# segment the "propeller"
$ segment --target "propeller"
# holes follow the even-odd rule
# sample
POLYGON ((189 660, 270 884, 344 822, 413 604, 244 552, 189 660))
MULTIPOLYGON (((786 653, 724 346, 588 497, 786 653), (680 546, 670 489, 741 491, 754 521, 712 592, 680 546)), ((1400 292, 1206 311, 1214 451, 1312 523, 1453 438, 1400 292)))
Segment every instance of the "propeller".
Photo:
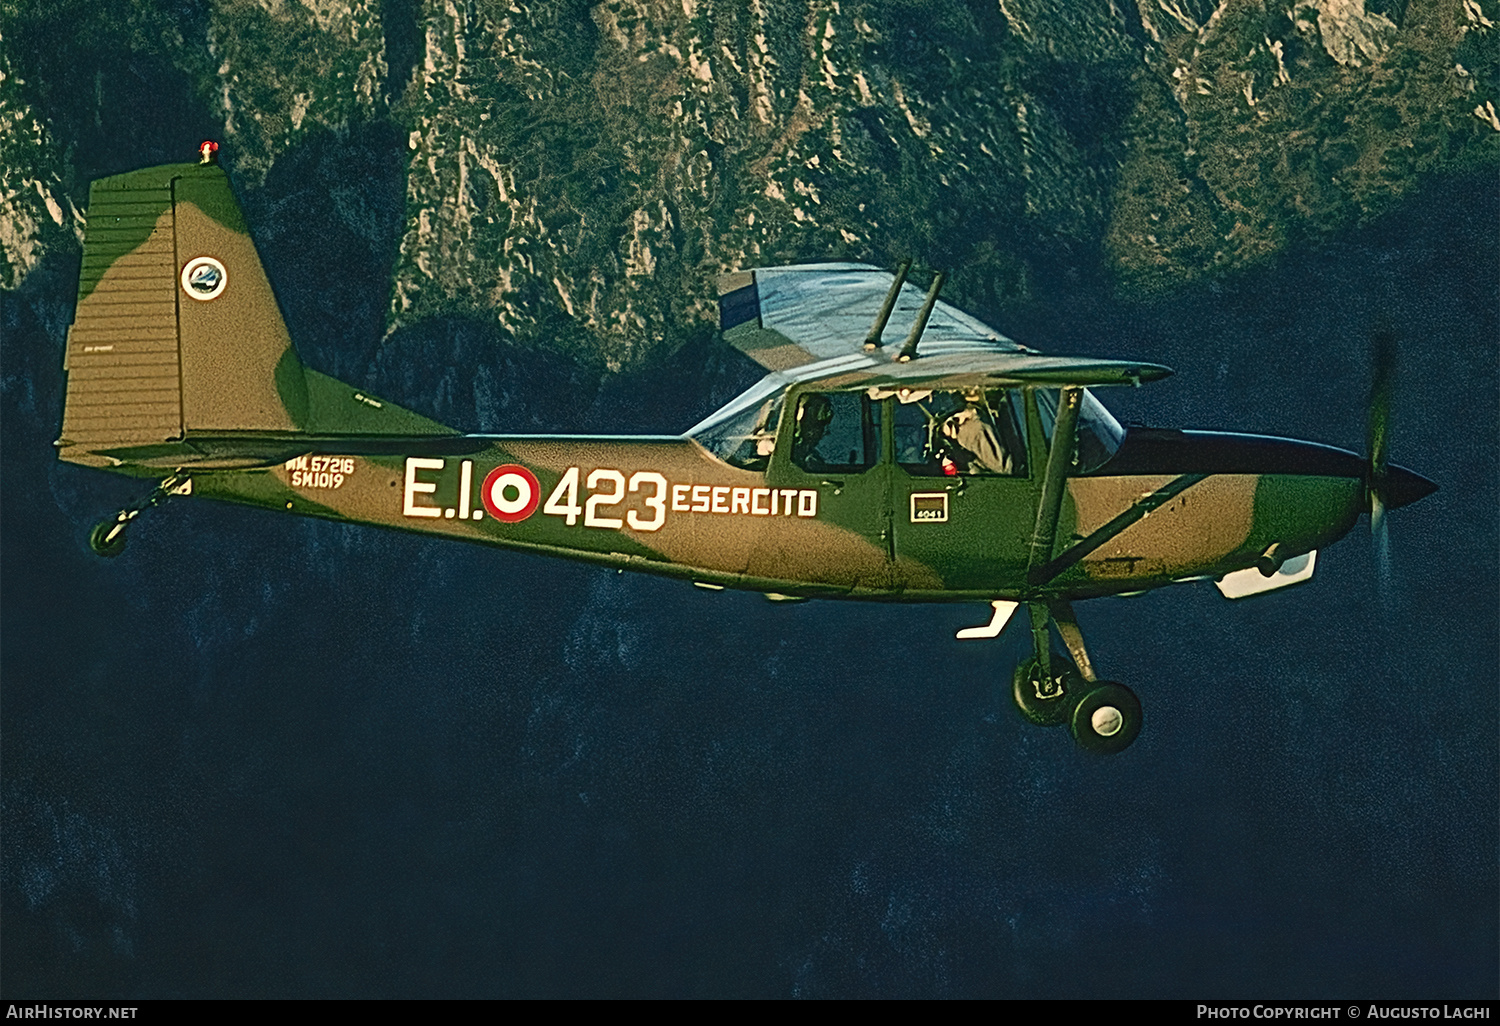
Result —
POLYGON ((1391 505, 1388 442, 1391 399, 1396 368, 1396 337, 1389 328, 1381 327, 1375 331, 1372 343, 1373 375, 1368 405, 1367 438, 1369 465, 1367 472, 1367 488, 1372 534, 1382 597, 1388 599, 1391 573, 1388 527, 1386 521, 1386 510, 1391 505))

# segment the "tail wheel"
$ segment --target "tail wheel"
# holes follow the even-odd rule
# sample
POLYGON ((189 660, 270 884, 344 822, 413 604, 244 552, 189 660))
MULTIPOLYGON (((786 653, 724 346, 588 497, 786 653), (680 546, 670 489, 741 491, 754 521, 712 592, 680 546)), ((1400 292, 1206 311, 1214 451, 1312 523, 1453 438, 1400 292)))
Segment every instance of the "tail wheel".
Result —
POLYGON ((1029 722, 1041 726, 1056 726, 1068 722, 1071 711, 1084 685, 1075 672, 1065 672, 1047 681, 1037 660, 1033 657, 1017 666, 1013 679, 1013 698, 1018 709, 1029 722))
POLYGON ((106 520, 95 525, 89 536, 89 545, 97 555, 112 558, 122 553, 126 545, 126 535, 123 528, 110 537, 111 533, 119 526, 116 520, 106 520))
POLYGON ((1085 694, 1072 711, 1070 726, 1072 734, 1078 745, 1086 750, 1106 754, 1118 753, 1128 747, 1138 737, 1142 723, 1141 703, 1133 692, 1122 684, 1110 682, 1101 682, 1085 694))

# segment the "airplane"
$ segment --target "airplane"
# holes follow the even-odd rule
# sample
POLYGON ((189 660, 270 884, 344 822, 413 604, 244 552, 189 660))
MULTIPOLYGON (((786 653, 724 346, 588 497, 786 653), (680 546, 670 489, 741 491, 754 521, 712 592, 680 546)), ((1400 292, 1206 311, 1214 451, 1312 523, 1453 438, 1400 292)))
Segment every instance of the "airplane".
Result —
POLYGON ((635 437, 465 434, 301 363, 213 142, 202 145, 200 161, 146 168, 92 182, 77 302, 63 361, 68 380, 58 453, 63 461, 157 481, 149 496, 93 528, 89 544, 102 557, 120 554, 131 522, 171 496, 210 498, 345 523, 370 524, 765 594, 768 599, 989 603, 989 623, 957 632, 960 640, 998 637, 1021 604, 1029 611, 1033 653, 1012 674, 1012 696, 1023 717, 1041 726, 1064 725, 1085 751, 1122 752, 1140 734, 1142 709, 1132 689, 1096 674, 1071 603, 1208 578, 1230 599, 1262 594, 1309 580, 1320 549, 1339 539, 1368 511, 1382 553, 1386 511, 1420 500, 1438 486, 1385 456, 1390 359, 1378 360, 1367 457, 1319 443, 1255 435, 1121 426, 1090 390, 1162 380, 1171 370, 1145 362, 1038 354, 940 299, 941 273, 924 293, 908 281, 909 260, 894 273, 861 263, 831 262, 732 271, 719 278, 721 337, 768 372, 760 382, 683 434, 635 437))

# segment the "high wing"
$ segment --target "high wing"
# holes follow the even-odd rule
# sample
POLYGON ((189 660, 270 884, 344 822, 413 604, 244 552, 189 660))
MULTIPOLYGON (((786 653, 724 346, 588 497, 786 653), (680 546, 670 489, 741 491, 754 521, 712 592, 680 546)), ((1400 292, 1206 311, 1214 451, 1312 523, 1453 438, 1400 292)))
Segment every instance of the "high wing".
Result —
MULTIPOLYGON (((895 275, 872 266, 855 263, 823 263, 754 269, 722 275, 719 280, 721 323, 727 341, 770 371, 781 371, 859 352, 891 287, 895 275)), ((983 352, 1031 352, 973 317, 940 300, 936 303, 923 335, 923 355, 960 351, 983 352)), ((907 282, 901 289, 885 330, 885 341, 897 343, 892 352, 908 334, 924 302, 924 292, 907 282)))
POLYGON ((911 387, 932 387, 987 382, 1105 385, 1157 380, 1171 373, 1168 368, 1141 362, 1042 356, 944 301, 937 301, 921 337, 919 359, 903 364, 896 359, 924 304, 924 292, 909 283, 903 283, 884 331, 882 346, 870 353, 862 348, 894 281, 895 275, 863 263, 820 263, 736 271, 719 277, 720 326, 726 341, 771 372, 797 378, 852 375, 851 380, 911 387))

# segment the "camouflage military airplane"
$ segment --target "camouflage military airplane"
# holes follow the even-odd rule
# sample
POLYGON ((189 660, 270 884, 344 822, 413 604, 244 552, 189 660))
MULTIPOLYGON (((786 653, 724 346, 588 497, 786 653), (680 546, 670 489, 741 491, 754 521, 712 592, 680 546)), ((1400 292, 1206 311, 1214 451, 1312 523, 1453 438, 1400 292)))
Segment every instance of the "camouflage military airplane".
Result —
POLYGON ((1171 371, 1142 362, 1039 355, 938 299, 941 275, 924 296, 905 276, 850 262, 742 270, 720 278, 723 337, 770 372, 760 383, 682 435, 635 437, 466 435, 301 364, 226 176, 205 143, 202 162, 153 167, 92 183, 76 313, 66 344, 67 395, 58 454, 71 462, 159 481, 152 495, 94 528, 90 545, 101 555, 117 555, 134 518, 171 495, 195 495, 343 522, 373 524, 691 580, 704 587, 756 590, 775 600, 818 598, 992 604, 990 623, 958 632, 960 638, 997 637, 1019 604, 1027 604, 1035 654, 1015 670, 1012 695, 1025 717, 1041 725, 1066 724, 1081 747, 1106 753, 1125 749, 1140 731, 1140 703, 1127 687, 1097 678, 1070 601, 1138 592, 1186 580, 1212 579, 1231 599, 1284 587, 1311 577, 1317 549, 1341 538, 1367 509, 1380 533, 1384 511, 1429 495, 1435 484, 1385 461, 1384 414, 1372 418, 1370 457, 1309 442, 1236 434, 1121 427, 1087 389, 1156 381, 1171 371))

